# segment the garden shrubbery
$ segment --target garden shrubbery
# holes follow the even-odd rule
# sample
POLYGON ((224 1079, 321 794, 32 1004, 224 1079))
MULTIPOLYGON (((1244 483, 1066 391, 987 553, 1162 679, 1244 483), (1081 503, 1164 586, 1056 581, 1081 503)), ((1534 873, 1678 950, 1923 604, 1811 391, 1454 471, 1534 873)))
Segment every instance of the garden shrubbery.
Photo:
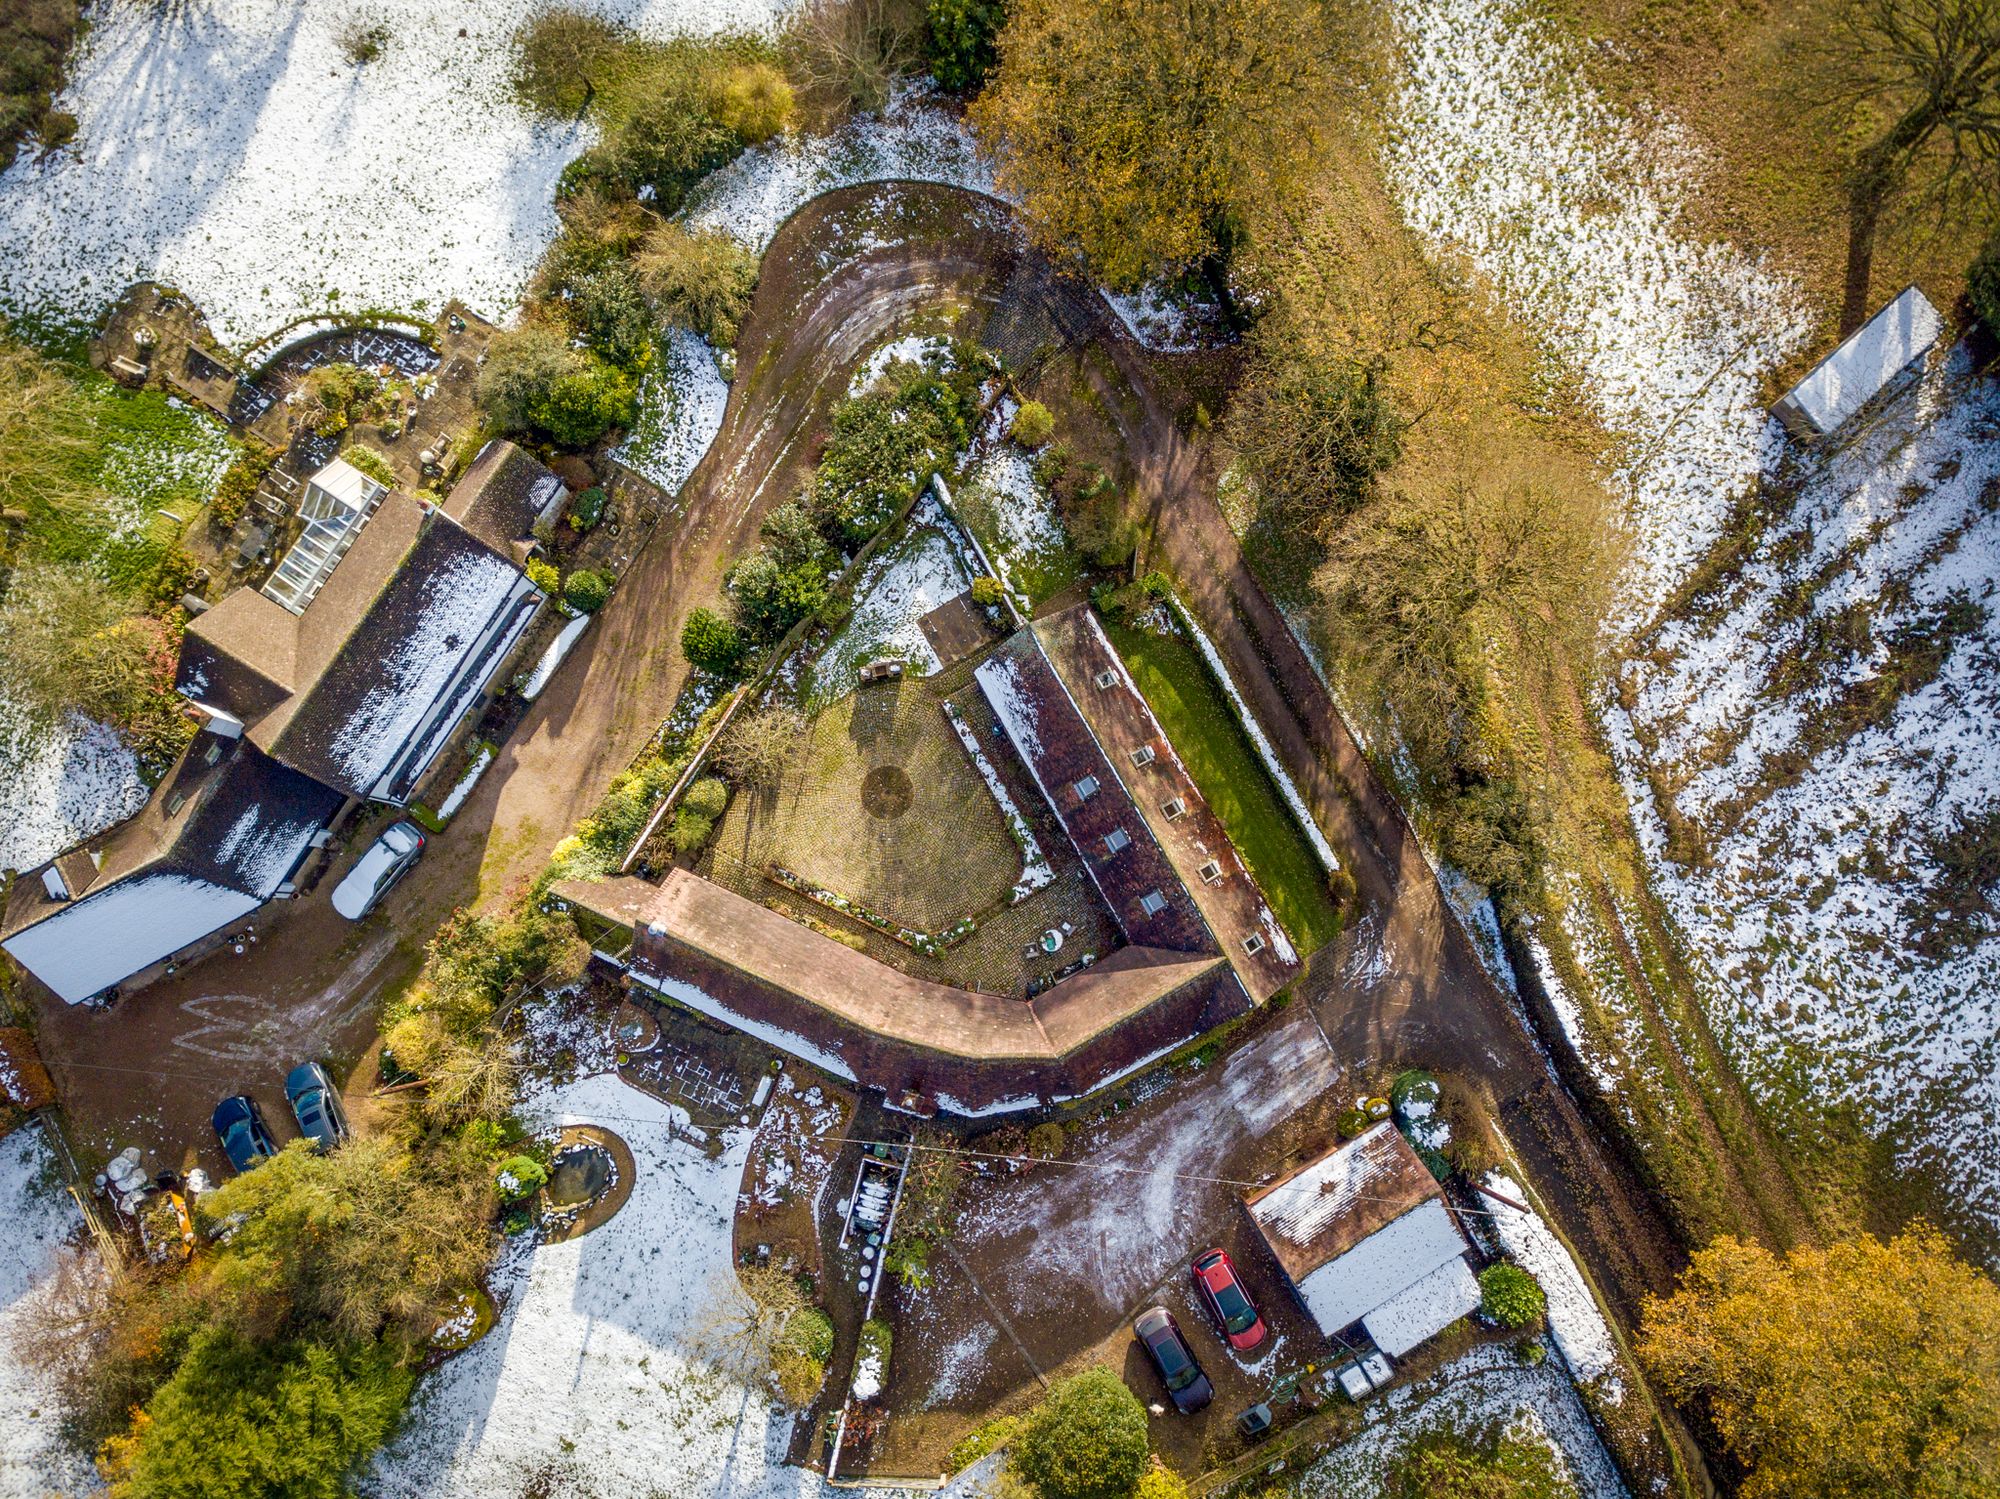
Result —
POLYGON ((586 569, 577 569, 569 574, 563 581, 563 599, 571 608, 582 613, 593 613, 603 607, 609 596, 610 583, 604 574, 586 569))
POLYGON ((531 321, 520 328, 495 335, 477 381, 477 398, 483 411, 503 431, 529 434, 562 448, 586 447, 613 428, 628 425, 635 415, 637 386, 635 376, 608 363, 593 350, 576 348, 556 328, 531 321))
POLYGON ((1150 1456, 1145 1409, 1125 1384, 1109 1369, 1093 1368, 1054 1384, 1041 1404, 1031 1413, 1013 1451, 1014 1468, 1032 1485, 1040 1499, 1131 1499, 1150 1456))
POLYGON ((1479 1273, 1482 1313, 1500 1326, 1511 1329, 1527 1327, 1540 1319, 1546 1310, 1546 1297, 1540 1286, 1529 1272, 1511 1263, 1497 1263, 1479 1273))
POLYGON ((681 633, 681 648, 686 659, 699 670, 723 677, 734 677, 741 665, 744 649, 743 637, 734 624, 713 610, 699 606, 690 612, 681 633))

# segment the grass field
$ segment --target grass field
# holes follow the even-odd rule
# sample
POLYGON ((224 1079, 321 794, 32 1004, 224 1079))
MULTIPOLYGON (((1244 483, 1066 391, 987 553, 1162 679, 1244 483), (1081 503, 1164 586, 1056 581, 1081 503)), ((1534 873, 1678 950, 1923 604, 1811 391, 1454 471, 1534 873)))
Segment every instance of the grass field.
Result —
POLYGON ((1107 632, 1199 789, 1219 816, 1245 863, 1251 868, 1273 910, 1303 956, 1337 936, 1340 921, 1326 893, 1325 875, 1193 646, 1178 635, 1164 635, 1105 620, 1107 632))

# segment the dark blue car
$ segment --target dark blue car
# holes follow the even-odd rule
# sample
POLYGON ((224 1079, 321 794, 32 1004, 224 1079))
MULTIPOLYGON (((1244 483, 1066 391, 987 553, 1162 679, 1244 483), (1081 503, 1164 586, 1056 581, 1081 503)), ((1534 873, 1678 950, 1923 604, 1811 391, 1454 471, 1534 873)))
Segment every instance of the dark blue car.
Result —
POLYGON ((249 1170, 277 1152, 255 1101, 246 1095, 236 1095, 220 1101, 212 1116, 212 1126, 232 1167, 239 1172, 249 1170))

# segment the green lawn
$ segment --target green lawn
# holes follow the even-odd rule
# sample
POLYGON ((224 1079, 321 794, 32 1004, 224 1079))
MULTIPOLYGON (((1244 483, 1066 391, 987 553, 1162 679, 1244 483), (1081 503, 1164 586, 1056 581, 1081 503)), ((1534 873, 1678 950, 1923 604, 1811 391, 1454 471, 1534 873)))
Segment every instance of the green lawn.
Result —
POLYGON ((1251 867, 1274 912, 1303 956, 1336 936, 1340 919, 1329 900, 1322 868, 1193 645, 1177 635, 1161 635, 1104 620, 1105 629, 1202 794, 1216 812, 1244 861, 1251 867))

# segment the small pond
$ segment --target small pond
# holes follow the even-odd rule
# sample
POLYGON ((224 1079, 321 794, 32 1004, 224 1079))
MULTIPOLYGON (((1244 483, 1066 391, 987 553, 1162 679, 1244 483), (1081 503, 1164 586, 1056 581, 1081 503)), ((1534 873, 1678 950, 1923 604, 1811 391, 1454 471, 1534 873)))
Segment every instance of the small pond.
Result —
POLYGON ((554 1157, 550 1174, 545 1190, 549 1204, 559 1212, 588 1205, 602 1195, 612 1183, 614 1171, 611 1155, 600 1146, 588 1142, 568 1145, 554 1157))

